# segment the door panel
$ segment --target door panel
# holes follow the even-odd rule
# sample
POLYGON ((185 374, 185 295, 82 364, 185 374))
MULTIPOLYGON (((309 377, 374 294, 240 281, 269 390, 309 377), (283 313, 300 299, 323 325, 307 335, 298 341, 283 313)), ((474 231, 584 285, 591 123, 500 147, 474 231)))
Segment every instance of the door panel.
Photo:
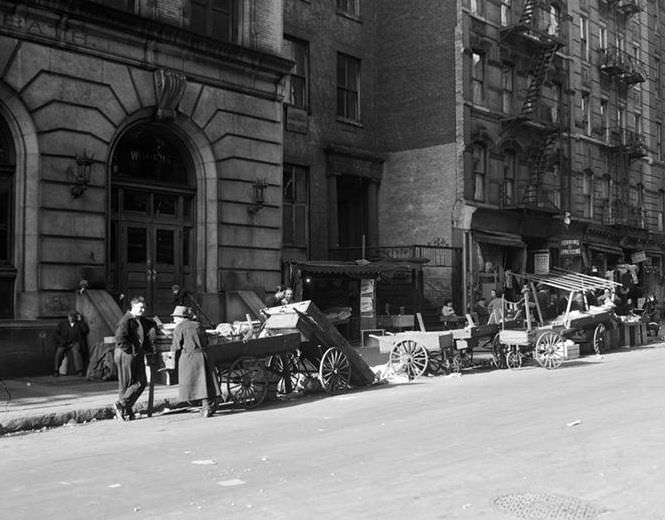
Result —
POLYGON ((181 271, 180 260, 177 254, 181 249, 178 243, 178 236, 176 228, 166 228, 162 225, 154 229, 154 247, 155 249, 152 284, 153 300, 152 306, 154 313, 160 316, 166 316, 172 312, 173 308, 173 298, 171 290, 172 285, 177 283, 178 278, 177 274, 181 271))

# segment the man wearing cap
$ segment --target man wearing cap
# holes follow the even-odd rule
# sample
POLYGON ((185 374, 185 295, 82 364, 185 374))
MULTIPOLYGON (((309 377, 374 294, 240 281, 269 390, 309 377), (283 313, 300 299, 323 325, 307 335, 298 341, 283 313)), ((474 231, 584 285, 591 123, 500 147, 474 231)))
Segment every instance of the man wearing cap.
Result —
POLYGON ((144 297, 137 296, 130 300, 130 310, 119 320, 115 334, 116 346, 114 354, 114 360, 118 371, 119 393, 119 399, 114 405, 117 418, 124 421, 134 419, 133 406, 145 388, 147 383, 145 368, 145 354, 153 351, 153 343, 156 332, 156 325, 154 321, 144 316, 145 308, 144 297))
POLYGON ((201 400, 201 415, 208 418, 215 412, 215 398, 220 393, 217 381, 213 374, 206 356, 207 337, 203 328, 199 322, 192 320, 192 311, 189 307, 177 305, 171 315, 176 326, 173 331, 173 339, 171 347, 171 351, 175 353, 178 366, 178 377, 179 397, 181 401, 196 401, 201 400))

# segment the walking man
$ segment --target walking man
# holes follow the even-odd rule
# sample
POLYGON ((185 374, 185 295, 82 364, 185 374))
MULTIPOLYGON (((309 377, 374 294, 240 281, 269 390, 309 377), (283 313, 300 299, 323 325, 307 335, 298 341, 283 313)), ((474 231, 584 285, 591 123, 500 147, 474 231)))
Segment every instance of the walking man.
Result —
POLYGON ((133 406, 145 388, 147 383, 145 367, 145 354, 153 351, 153 342, 156 332, 156 326, 155 322, 143 316, 145 312, 145 305, 144 298, 139 296, 131 299, 130 304, 130 310, 122 317, 118 323, 115 335, 116 343, 114 358, 118 373, 119 391, 119 399, 114 405, 116 417, 121 420, 134 420, 133 406))

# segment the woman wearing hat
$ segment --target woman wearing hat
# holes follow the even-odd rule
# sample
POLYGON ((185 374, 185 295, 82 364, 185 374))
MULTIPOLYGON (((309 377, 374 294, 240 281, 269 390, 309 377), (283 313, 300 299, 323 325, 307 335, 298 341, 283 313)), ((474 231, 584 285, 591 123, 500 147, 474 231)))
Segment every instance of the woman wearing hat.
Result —
POLYGON ((201 413, 202 417, 209 417, 215 412, 215 398, 220 393, 218 385, 207 359, 205 352, 207 345, 207 338, 202 325, 196 321, 192 321, 192 312, 189 307, 177 305, 171 315, 176 326, 173 331, 173 338, 171 349, 175 354, 178 365, 179 398, 183 401, 202 401, 201 413))

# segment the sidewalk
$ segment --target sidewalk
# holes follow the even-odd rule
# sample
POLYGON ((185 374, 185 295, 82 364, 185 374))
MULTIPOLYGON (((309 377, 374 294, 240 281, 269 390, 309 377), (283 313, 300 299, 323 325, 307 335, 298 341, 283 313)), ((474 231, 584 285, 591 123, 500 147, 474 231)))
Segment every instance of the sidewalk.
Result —
MULTIPOLYGON (((73 376, 42 376, 4 380, 0 380, 0 435, 59 426, 70 423, 81 423, 93 420, 113 419, 115 415, 112 405, 117 399, 117 381, 89 381, 83 377, 73 376)), ((184 405, 178 401, 178 385, 167 386, 159 384, 155 386, 153 411, 157 413, 167 408, 173 409, 184 405)), ((379 353, 377 348, 366 348, 358 348, 359 355, 371 366, 386 363, 387 355, 379 353)), ((136 410, 143 414, 147 414, 148 393, 146 389, 137 403, 136 410)))

